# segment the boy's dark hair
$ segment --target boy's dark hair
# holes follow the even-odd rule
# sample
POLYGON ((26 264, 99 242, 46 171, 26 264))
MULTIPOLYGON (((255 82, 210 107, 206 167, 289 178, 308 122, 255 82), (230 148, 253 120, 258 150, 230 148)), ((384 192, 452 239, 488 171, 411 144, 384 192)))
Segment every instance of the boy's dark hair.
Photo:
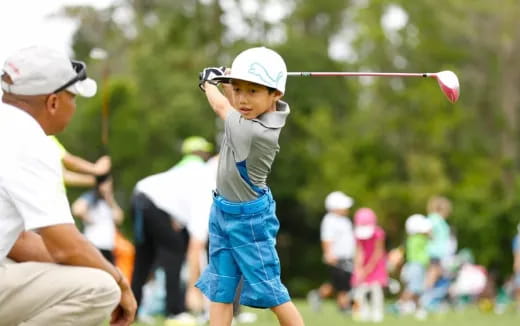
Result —
POLYGON ((267 89, 269 94, 271 94, 275 92, 277 90, 274 88, 266 86, 267 89))

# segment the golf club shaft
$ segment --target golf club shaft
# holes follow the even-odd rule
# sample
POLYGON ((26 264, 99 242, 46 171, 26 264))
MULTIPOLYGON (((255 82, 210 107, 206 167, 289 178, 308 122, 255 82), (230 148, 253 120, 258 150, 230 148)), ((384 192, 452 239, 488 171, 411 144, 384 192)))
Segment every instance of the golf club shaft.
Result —
POLYGON ((314 77, 320 77, 343 76, 372 76, 393 77, 434 77, 437 75, 434 73, 405 73, 383 72, 288 72, 288 76, 314 77))

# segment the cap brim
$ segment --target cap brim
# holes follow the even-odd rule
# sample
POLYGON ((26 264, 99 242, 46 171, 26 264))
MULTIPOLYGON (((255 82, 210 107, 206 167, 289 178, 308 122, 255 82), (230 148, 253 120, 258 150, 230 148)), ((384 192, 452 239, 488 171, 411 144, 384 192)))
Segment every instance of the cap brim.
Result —
POLYGON ((66 89, 70 92, 77 95, 84 97, 92 97, 96 94, 97 90, 97 84, 93 79, 87 78, 87 79, 80 81, 77 82, 68 88, 66 89))
POLYGON ((370 238, 374 234, 375 230, 375 227, 372 225, 364 225, 360 226, 357 226, 354 231, 356 237, 363 240, 370 238))

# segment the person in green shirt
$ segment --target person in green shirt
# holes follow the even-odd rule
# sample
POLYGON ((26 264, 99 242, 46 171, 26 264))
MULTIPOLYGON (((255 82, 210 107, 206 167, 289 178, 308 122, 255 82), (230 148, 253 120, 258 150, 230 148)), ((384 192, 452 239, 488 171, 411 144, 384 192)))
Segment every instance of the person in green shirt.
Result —
POLYGON ((82 187, 94 187, 96 184, 96 176, 101 176, 109 173, 111 166, 111 160, 109 156, 105 155, 101 157, 93 163, 79 156, 73 154, 68 151, 54 135, 48 136, 48 139, 53 143, 53 147, 59 154, 63 168, 63 178, 65 186, 82 187))
POLYGON ((405 226, 407 234, 406 245, 406 262, 402 272, 402 279, 405 284, 405 288, 401 295, 398 303, 399 311, 404 314, 411 313, 415 311, 420 296, 423 292, 426 273, 429 261, 428 246, 430 241, 429 237, 432 227, 430 221, 424 216, 420 214, 414 214, 407 219, 405 226))

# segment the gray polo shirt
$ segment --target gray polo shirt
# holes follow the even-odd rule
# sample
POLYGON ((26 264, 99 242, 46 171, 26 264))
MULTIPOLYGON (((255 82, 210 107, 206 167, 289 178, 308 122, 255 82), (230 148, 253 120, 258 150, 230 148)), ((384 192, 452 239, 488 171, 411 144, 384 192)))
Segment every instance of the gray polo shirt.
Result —
POLYGON ((221 147, 217 177, 217 191, 226 199, 233 202, 242 202, 254 200, 259 197, 258 188, 267 189, 266 179, 270 172, 271 166, 279 149, 278 141, 280 132, 290 111, 288 104, 278 100, 276 112, 267 112, 255 119, 250 120, 243 118, 237 110, 230 110, 226 117, 224 136, 221 147))

